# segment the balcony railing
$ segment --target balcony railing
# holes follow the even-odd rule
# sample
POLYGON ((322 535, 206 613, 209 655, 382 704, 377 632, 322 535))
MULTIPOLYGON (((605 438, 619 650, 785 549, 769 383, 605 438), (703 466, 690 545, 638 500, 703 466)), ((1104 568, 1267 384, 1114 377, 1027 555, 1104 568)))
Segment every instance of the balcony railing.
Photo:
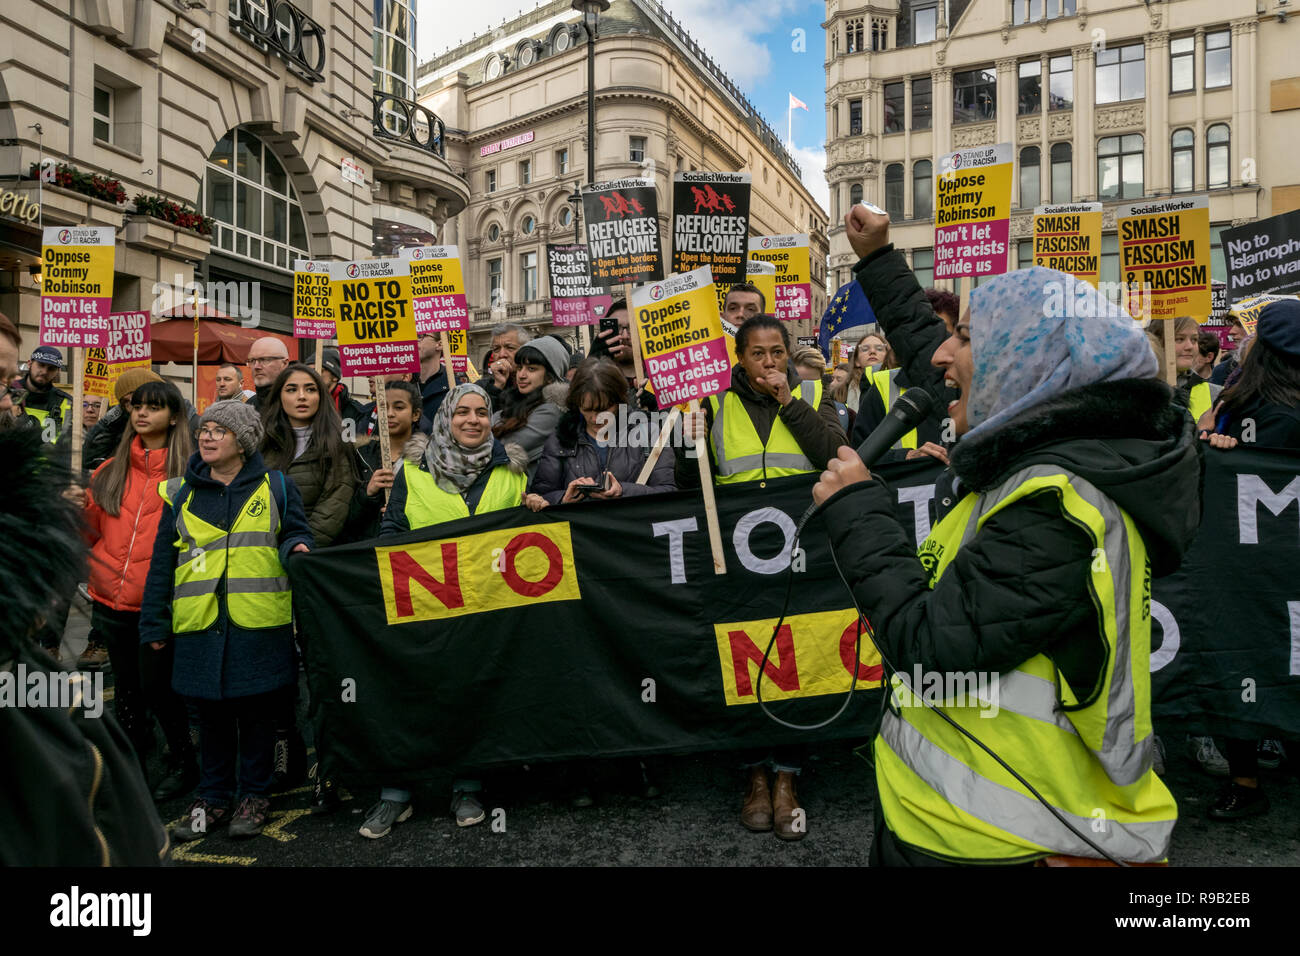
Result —
POLYGON ((378 137, 401 142, 445 158, 445 123, 428 109, 420 104, 389 93, 376 90, 372 92, 374 134, 378 137))
POLYGON ((328 30, 287 0, 228 0, 228 18, 233 30, 262 50, 272 52, 283 60, 290 71, 311 83, 322 81, 328 30))

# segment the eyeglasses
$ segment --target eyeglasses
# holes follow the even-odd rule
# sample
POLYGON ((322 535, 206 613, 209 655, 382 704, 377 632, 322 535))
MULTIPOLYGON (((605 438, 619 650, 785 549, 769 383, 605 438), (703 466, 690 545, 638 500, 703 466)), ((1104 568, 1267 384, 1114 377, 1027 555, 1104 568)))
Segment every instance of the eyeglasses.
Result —
POLYGON ((199 435, 200 440, 207 440, 219 442, 225 439, 229 433, 228 429, 218 426, 209 426, 201 429, 199 435))
POLYGON ((271 357, 269 358, 248 358, 248 366, 260 366, 278 362, 283 362, 287 363, 288 358, 271 357))

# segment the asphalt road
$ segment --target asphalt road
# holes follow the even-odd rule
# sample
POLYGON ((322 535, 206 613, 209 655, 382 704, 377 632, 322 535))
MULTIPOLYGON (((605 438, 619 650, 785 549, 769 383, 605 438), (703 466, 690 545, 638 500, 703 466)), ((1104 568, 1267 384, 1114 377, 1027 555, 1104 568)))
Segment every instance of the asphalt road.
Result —
MULTIPOLYGON (((512 769, 487 777, 483 799, 489 818, 477 827, 458 828, 449 811, 450 794, 444 791, 415 792, 413 817, 382 840, 363 839, 357 832, 377 792, 344 793, 343 806, 333 814, 312 813, 309 781, 272 799, 272 823, 262 835, 248 840, 232 840, 223 830, 172 850, 178 865, 227 866, 588 866, 613 865, 754 866, 855 866, 867 864, 873 825, 871 770, 847 742, 814 745, 798 787, 807 815, 808 836, 800 842, 784 843, 771 834, 751 834, 738 823, 746 778, 734 754, 717 753, 655 758, 649 765, 664 794, 656 799, 642 799, 633 766, 615 761, 512 769), (572 789, 585 774, 598 800, 594 807, 576 810, 569 805, 572 789)), ((1268 814, 1234 823, 1212 823, 1205 814, 1224 782, 1205 775, 1186 754, 1182 727, 1158 726, 1168 750, 1166 781, 1181 807, 1170 859, 1174 866, 1300 866, 1300 745, 1292 746, 1296 759, 1278 771, 1263 771, 1262 783, 1272 803, 1268 814)), ((69 621, 62 653, 73 660, 85 644, 87 625, 83 602, 76 600, 69 621)), ((181 797, 158 807, 164 821, 178 822, 190 800, 181 797)), ((150 760, 151 778, 156 780, 161 763, 156 755, 150 760)))

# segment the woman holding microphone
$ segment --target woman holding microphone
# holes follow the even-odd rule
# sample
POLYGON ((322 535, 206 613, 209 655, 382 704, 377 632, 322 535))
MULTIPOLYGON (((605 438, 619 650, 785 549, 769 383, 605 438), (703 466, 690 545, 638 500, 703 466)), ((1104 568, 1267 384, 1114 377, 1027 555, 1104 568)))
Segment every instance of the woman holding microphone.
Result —
MULTIPOLYGON (((1034 267, 1002 275, 980 287, 930 359, 958 395, 947 407, 959 439, 936 495, 936 526, 919 550, 895 517, 893 496, 850 449, 843 447, 815 488, 836 557, 891 672, 892 693, 874 748, 877 800, 873 863, 888 865, 1027 864, 1052 855, 1151 863, 1165 860, 1177 814, 1174 799, 1152 769, 1154 745, 1150 714, 1150 579, 1176 570, 1198 523, 1199 463, 1192 422, 1166 385, 1154 380, 1155 356, 1133 319, 1071 275, 1034 267), (988 672, 998 695, 921 701, 916 675, 967 675, 988 672)), ((888 292, 901 309, 878 314, 895 349, 915 351, 890 325, 903 314, 913 333, 935 340, 942 335, 910 308, 924 294, 887 239, 888 217, 856 206, 845 219, 848 237, 862 260, 854 271, 871 301, 888 292)))

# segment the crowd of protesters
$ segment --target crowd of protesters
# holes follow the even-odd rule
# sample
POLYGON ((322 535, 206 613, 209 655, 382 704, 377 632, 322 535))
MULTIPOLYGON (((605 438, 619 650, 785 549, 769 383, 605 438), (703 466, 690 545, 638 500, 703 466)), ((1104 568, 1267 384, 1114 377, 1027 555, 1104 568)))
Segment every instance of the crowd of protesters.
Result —
MULTIPOLYGON (((193 803, 172 835, 183 842, 227 824, 232 836, 256 836, 268 822, 271 794, 302 779, 306 754, 295 720, 300 652, 313 636, 296 631, 286 567, 296 553, 422 529, 489 511, 583 505, 698 487, 702 473, 686 447, 702 442, 718 490, 831 469, 843 448, 863 441, 909 388, 928 387, 961 408, 971 384, 944 350, 969 330, 955 294, 937 289, 902 297, 856 342, 849 363, 831 368, 817 348, 794 349, 786 326, 770 315, 760 290, 741 283, 728 294, 721 317, 736 332, 731 387, 683 418, 684 446, 667 445, 648 469, 651 448, 625 442, 608 428, 622 407, 655 409, 653 396, 636 377, 626 301, 614 302, 607 314, 617 328, 599 333, 587 358, 560 339, 506 324, 495 329, 481 380, 459 382, 449 373, 436 335, 419 338, 420 373, 384 380, 386 418, 348 392, 336 353, 326 349, 320 371, 291 360, 283 341, 271 335, 255 340, 246 357, 254 387, 246 390, 239 366, 218 367, 214 400, 200 415, 171 384, 143 368, 119 376, 107 412, 88 405, 82 473, 68 495, 83 511, 92 630, 78 669, 113 668, 116 716, 143 768, 159 724, 167 744, 165 769, 152 794, 161 801, 194 791, 193 803)), ((1164 334, 1175 336, 1176 384, 1171 399, 1206 443, 1300 449, 1300 303, 1281 302, 1264 310, 1255 333, 1228 352, 1187 318, 1150 330, 1150 353, 1121 355, 1117 368, 1142 378, 1164 378, 1164 334)), ((40 433, 49 460, 65 461, 73 398, 53 384, 66 364, 57 348, 31 350, 22 378, 16 378, 21 341, 11 322, 0 320, 0 431, 40 433)), ((748 777, 740 820, 746 828, 797 841, 807 830, 795 785, 807 755, 798 747, 741 755, 748 777)), ((1233 778, 1209 815, 1228 820, 1267 809, 1258 770, 1282 759, 1278 741, 1227 740, 1225 758, 1211 737, 1196 737, 1188 745, 1206 772, 1233 778)), ((929 457, 947 465, 961 434, 942 407, 899 440, 885 460, 929 457)), ((411 790, 397 779, 384 786, 361 826, 360 835, 377 840, 413 814, 411 790)), ((450 811, 462 827, 484 820, 481 773, 457 767, 450 811)), ((876 302, 916 283, 901 257, 873 259, 876 302)), ((66 601, 28 624, 34 639, 57 658, 66 601)), ((316 774, 315 806, 326 811, 339 803, 334 784, 316 774)), ((640 764, 646 792, 657 792, 640 764)))

